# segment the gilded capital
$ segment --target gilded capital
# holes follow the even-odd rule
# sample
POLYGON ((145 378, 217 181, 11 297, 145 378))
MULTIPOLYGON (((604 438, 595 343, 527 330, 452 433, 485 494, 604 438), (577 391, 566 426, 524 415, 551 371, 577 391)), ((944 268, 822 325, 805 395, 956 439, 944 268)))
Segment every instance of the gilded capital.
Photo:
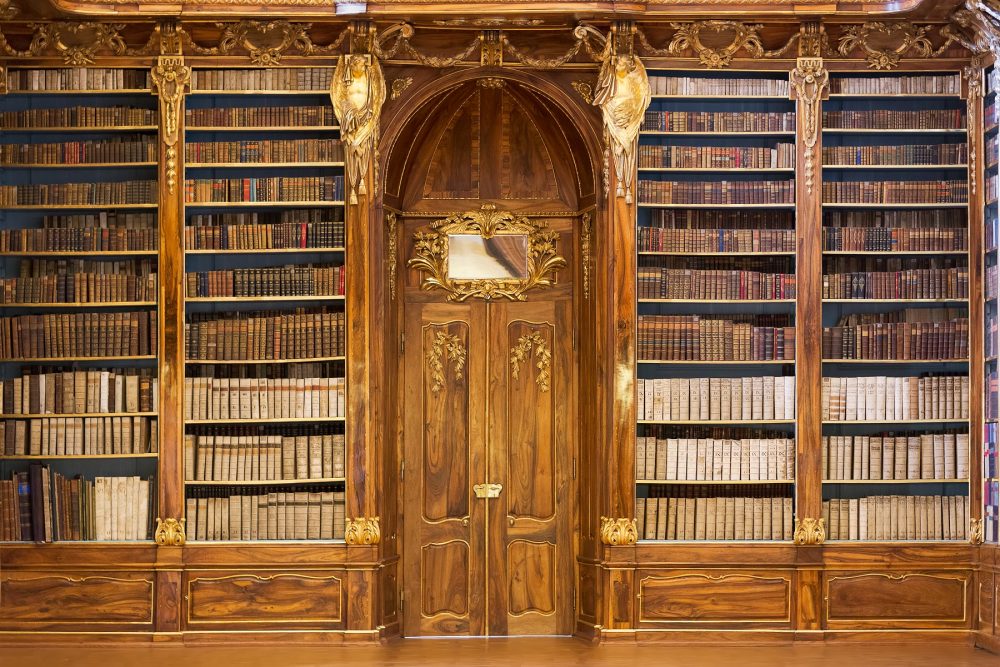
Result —
POLYGON ((359 517, 353 519, 347 518, 346 523, 345 540, 348 545, 372 545, 377 544, 381 541, 380 517, 359 517))
POLYGON ((608 545, 615 546, 636 544, 638 537, 638 533, 635 519, 620 518, 611 518, 602 516, 600 534, 602 543, 608 545))
POLYGON ((822 544, 825 540, 825 524, 823 518, 817 519, 808 517, 800 519, 796 517, 795 529, 793 538, 796 545, 817 545, 822 544))
POLYGON ((971 518, 970 521, 969 540, 971 544, 978 545, 984 543, 984 523, 982 518, 971 518))
POLYGON ((154 534, 154 540, 157 545, 164 546, 184 546, 186 542, 185 524, 186 519, 167 518, 165 521, 158 517, 156 519, 156 528, 154 534))

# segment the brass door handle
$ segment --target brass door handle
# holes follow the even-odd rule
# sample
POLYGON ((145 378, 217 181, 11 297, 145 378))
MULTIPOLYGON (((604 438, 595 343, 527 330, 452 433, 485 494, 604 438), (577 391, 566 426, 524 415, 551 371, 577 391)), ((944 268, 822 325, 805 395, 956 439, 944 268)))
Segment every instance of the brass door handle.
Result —
POLYGON ((498 498, 502 490, 502 484, 494 483, 475 484, 473 488, 476 498, 483 499, 498 498))
POLYGON ((469 519, 470 518, 466 517, 462 519, 462 525, 466 527, 469 526, 469 519))

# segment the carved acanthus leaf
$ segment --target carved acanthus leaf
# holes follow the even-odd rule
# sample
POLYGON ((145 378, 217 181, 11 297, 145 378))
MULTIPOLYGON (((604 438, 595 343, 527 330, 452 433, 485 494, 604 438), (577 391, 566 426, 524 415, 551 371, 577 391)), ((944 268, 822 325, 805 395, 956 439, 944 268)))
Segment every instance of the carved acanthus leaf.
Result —
POLYGON ((928 36, 931 26, 902 22, 890 23, 878 21, 873 21, 845 28, 838 41, 838 53, 846 58, 859 49, 872 69, 887 70, 896 67, 902 57, 907 56, 919 58, 926 58, 932 54, 933 47, 928 36), (886 42, 897 42, 895 46, 885 45, 886 42))

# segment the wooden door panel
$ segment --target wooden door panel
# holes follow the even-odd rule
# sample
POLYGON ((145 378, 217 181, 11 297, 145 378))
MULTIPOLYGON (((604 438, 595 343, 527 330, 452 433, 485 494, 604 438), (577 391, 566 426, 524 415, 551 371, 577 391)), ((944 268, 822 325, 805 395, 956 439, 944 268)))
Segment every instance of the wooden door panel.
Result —
POLYGON ((507 549, 508 597, 508 613, 512 616, 522 616, 528 613, 551 615, 556 612, 557 588, 557 549, 555 544, 548 542, 540 543, 517 539, 510 542, 507 549))
POLYGON ((484 538, 486 509, 471 498, 471 486, 485 474, 485 442, 482 410, 484 383, 473 378, 485 377, 484 305, 421 304, 413 303, 406 305, 404 364, 405 409, 404 450, 404 495, 409 512, 405 524, 404 632, 408 635, 483 634, 485 570, 484 538))

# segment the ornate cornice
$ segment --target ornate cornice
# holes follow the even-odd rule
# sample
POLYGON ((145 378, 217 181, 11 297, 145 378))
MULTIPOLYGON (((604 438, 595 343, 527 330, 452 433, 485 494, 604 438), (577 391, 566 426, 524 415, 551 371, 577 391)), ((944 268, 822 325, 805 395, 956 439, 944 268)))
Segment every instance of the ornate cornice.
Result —
POLYGON ((25 49, 15 48, 0 30, 0 54, 21 58, 56 56, 62 58, 66 65, 80 67, 94 64, 98 56, 134 56, 151 55, 159 52, 159 32, 153 29, 144 45, 129 47, 121 33, 127 26, 122 23, 55 21, 53 22, 28 24, 32 32, 30 42, 25 49))

